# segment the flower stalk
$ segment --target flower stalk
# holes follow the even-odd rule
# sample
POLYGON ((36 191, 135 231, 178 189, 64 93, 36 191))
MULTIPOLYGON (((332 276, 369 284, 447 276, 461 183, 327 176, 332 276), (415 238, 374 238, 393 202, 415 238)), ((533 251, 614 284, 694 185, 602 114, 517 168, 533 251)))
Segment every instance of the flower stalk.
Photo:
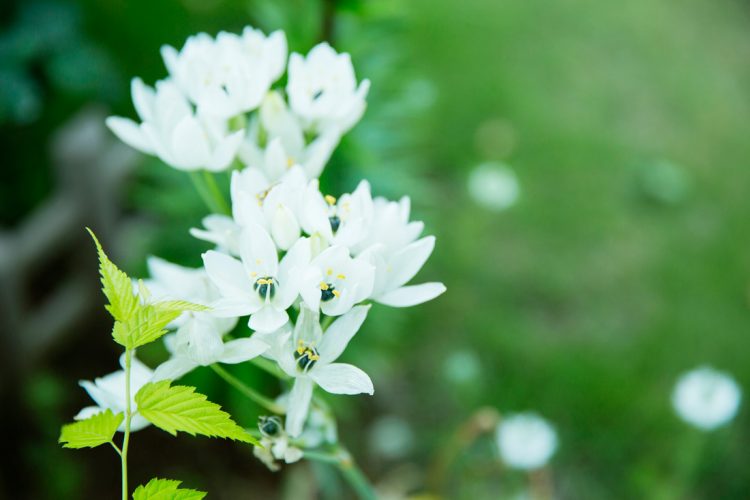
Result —
POLYGON ((132 413, 130 387, 130 376, 132 357, 132 349, 125 349, 125 399, 126 403, 125 422, 125 428, 122 448, 120 452, 121 462, 122 490, 122 500, 127 500, 129 491, 128 486, 128 467, 127 463, 131 426, 132 413))
POLYGON ((244 395, 269 411, 276 414, 285 414, 285 409, 247 385, 239 379, 231 374, 221 366, 217 364, 210 365, 212 370, 229 384, 244 395))

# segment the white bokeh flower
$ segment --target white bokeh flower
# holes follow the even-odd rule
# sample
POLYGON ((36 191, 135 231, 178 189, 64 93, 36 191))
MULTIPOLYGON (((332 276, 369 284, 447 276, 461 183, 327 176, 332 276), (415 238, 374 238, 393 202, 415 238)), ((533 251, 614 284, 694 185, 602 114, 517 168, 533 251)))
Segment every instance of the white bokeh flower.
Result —
POLYGON ((271 346, 267 354, 276 361, 286 374, 294 378, 294 384, 289 396, 286 423, 286 432, 293 437, 298 437, 302 432, 307 417, 315 383, 328 392, 335 394, 374 394, 374 389, 370 377, 362 370, 349 364, 335 362, 364 322, 370 306, 358 306, 333 322, 324 333, 321 328, 318 313, 303 306, 293 331, 286 330, 260 336, 262 340, 268 339, 271 346))
POLYGON ((176 85, 170 80, 158 81, 155 89, 145 85, 139 78, 134 78, 131 85, 132 97, 137 113, 141 120, 140 124, 126 118, 112 116, 106 119, 107 126, 125 143, 147 154, 155 155, 169 165, 177 169, 189 171, 204 169, 211 171, 220 171, 226 169, 235 158, 245 130, 230 132, 225 121, 214 119, 194 112, 191 105, 176 85))
POLYGON ((672 403, 677 414, 685 421, 703 430, 711 430, 721 426, 732 420, 737 413, 741 400, 741 390, 732 377, 727 374, 708 367, 700 367, 684 374, 679 378, 672 395, 672 403))
POLYGON ((369 80, 363 80, 358 86, 349 53, 338 54, 328 43, 324 42, 315 46, 306 57, 296 53, 291 54, 289 59, 287 92, 291 108, 303 121, 307 128, 320 132, 332 129, 343 134, 355 125, 363 115, 366 105, 365 99, 370 85, 369 80))
POLYGON ((320 310, 325 314, 331 316, 339 316, 346 313, 356 304, 364 300, 371 294, 375 277, 375 269, 366 259, 350 257, 349 251, 346 247, 334 246, 326 249, 314 258, 302 274, 300 280, 300 294, 306 305, 314 311, 320 310))
POLYGON ((520 196, 520 187, 517 177, 511 168, 501 162, 487 162, 476 167, 469 175, 467 188, 471 197, 478 205, 493 211, 501 211, 515 204, 520 196))
MULTIPOLYGON (((88 393, 95 402, 96 406, 84 407, 74 418, 78 420, 82 420, 109 409, 115 414, 126 412, 126 390, 125 353, 120 358, 120 364, 123 369, 91 381, 84 380, 79 383, 88 393)), ((133 356, 131 360, 130 379, 130 401, 132 415, 130 430, 134 432, 143 429, 151 423, 137 413, 137 405, 135 401, 135 395, 144 385, 152 381, 153 371, 133 356)), ((122 433, 125 429, 125 422, 123 422, 118 429, 122 433)))
POLYGON ((197 107, 201 114, 215 115, 226 119, 256 109, 272 85, 283 73, 287 52, 286 34, 278 30, 266 37, 261 31, 247 26, 241 35, 223 32, 219 33, 215 39, 204 33, 189 37, 180 52, 168 45, 162 46, 162 55, 166 66, 175 82, 197 107))
POLYGON ((305 238, 300 238, 279 263, 277 250, 271 238, 263 228, 256 224, 251 224, 243 228, 239 238, 239 252, 241 261, 227 255, 212 250, 203 254, 204 264, 209 277, 218 288, 221 298, 211 304, 214 314, 223 317, 238 317, 250 314, 249 327, 255 331, 264 332, 274 331, 282 327, 289 320, 287 310, 297 298, 300 288, 300 276, 310 259, 309 241, 305 238))
POLYGON ((497 444, 502 460, 508 465, 515 468, 526 470, 538 469, 546 465, 556 450, 558 442, 556 432, 548 422, 534 413, 520 413, 522 414, 511 415, 501 420, 496 433, 497 444))

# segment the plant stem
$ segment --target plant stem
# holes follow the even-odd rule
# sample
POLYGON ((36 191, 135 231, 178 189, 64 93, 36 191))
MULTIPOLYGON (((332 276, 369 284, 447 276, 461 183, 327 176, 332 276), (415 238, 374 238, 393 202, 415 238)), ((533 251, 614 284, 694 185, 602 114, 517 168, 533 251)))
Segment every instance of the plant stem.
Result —
POLYGON ((365 500, 376 500, 377 497, 373 487, 362 471, 357 465, 349 452, 345 449, 339 446, 333 452, 329 453, 310 451, 304 451, 305 458, 335 465, 360 499, 365 500))
POLYGON ((211 194, 209 193, 202 177, 197 171, 189 171, 189 176, 197 192, 209 210, 213 213, 221 213, 220 207, 216 205, 215 201, 211 194))
POLYGON ((130 387, 130 376, 132 356, 132 351, 126 348, 125 355, 125 396, 126 400, 125 429, 122 447, 120 454, 121 458, 122 490, 122 500, 128 500, 129 493, 128 484, 128 480, 127 457, 129 445, 131 421, 132 417, 130 387))
POLYGON ((205 169, 203 172, 203 177, 210 193, 213 197, 215 204, 219 209, 219 213, 222 213, 226 215, 231 215, 231 210, 227 202, 217 184, 214 175, 205 169))
POLYGON ((266 409, 276 414, 284 414, 285 410, 268 398, 259 393, 225 370, 224 368, 217 364, 210 365, 214 372, 215 372, 228 383, 240 392, 266 409))

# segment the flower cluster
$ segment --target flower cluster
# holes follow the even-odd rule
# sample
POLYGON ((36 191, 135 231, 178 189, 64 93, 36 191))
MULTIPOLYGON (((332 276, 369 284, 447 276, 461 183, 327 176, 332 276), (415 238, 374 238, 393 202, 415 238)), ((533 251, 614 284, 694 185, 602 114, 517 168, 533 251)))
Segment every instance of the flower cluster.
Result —
MULTIPOLYGON (((260 429, 268 453, 259 455, 267 463, 297 460, 301 456, 297 447, 320 408, 311 404, 315 386, 334 394, 374 394, 373 382, 363 370, 337 360, 366 319, 372 302, 402 308, 434 299, 446 289, 441 283, 408 284, 426 262, 434 247, 435 237, 422 235, 423 223, 410 220, 410 198, 394 201, 372 196, 369 182, 362 180, 353 192, 336 197, 320 191, 318 178, 340 139, 362 117, 370 81, 357 82, 349 55, 336 53, 326 42, 316 46, 305 56, 294 53, 287 58, 286 38, 281 31, 267 35, 247 27, 241 35, 221 33, 215 38, 203 34, 189 38, 181 50, 166 46, 161 51, 170 76, 151 88, 137 78, 132 81, 132 97, 140 122, 111 116, 106 123, 124 142, 181 170, 231 171, 231 213, 211 213, 191 234, 216 246, 202 255, 203 267, 191 270, 153 257, 148 262, 151 278, 144 283, 150 294, 141 301, 180 300, 209 307, 205 310, 186 311, 169 325, 174 332, 164 338, 171 358, 156 368, 149 380, 174 380, 199 366, 244 362, 260 356, 276 364, 283 377, 291 381, 289 394, 283 395, 284 427, 277 416, 261 420, 260 429), (228 333, 246 316, 249 335, 228 339, 228 333), (286 70, 285 88, 276 86, 286 70)), ((98 397, 95 385, 84 385, 102 409, 116 406, 98 397)))

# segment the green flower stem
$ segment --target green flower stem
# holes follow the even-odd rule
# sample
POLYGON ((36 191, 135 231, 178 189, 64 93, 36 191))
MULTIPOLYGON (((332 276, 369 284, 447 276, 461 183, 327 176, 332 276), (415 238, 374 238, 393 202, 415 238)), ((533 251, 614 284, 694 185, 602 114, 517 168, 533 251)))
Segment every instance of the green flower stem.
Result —
POLYGON ((231 374, 218 364, 209 365, 213 370, 215 372, 228 383, 240 392, 269 411, 276 414, 284 414, 285 410, 271 400, 256 391, 231 374))
POLYGON ((220 207, 216 203, 211 194, 210 194, 203 178, 197 171, 189 171, 189 176, 197 192, 209 210, 213 213, 222 213, 220 207))
POLYGON ((132 356, 132 351, 126 348, 125 355, 125 395, 126 401, 125 424, 125 429, 122 447, 120 452, 121 460, 122 490, 122 500, 128 500, 129 495, 128 482, 128 476, 127 459, 130 436, 130 429, 132 416, 130 386, 130 376, 132 356))
POLYGON ((304 451, 304 457, 308 459, 330 464, 335 465, 352 488, 361 500, 376 500, 377 497, 374 489, 364 474, 354 461, 350 453, 342 447, 338 447, 334 451, 330 453, 311 451, 304 451))
POLYGON ((210 172, 204 169, 203 176, 205 183, 208 187, 208 190, 213 197, 215 204, 220 209, 218 213, 222 213, 226 215, 231 215, 231 210, 216 181, 215 176, 210 172))

